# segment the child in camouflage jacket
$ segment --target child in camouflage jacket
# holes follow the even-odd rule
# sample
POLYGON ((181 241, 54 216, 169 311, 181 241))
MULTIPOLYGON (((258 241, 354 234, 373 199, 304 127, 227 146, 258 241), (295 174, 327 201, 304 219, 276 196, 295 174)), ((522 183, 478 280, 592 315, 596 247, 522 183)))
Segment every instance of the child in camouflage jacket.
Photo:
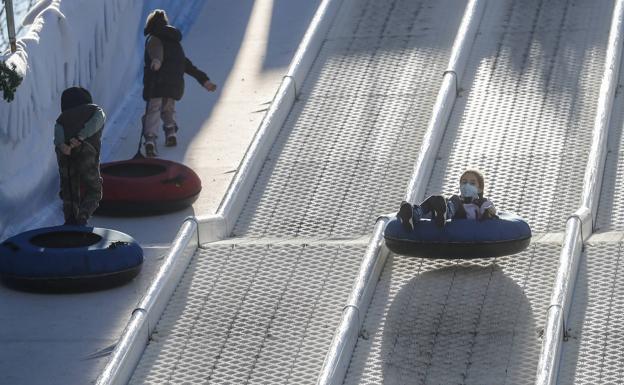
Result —
POLYGON ((61 113, 56 121, 54 132, 54 141, 60 177, 60 196, 63 202, 63 211, 66 225, 86 225, 88 220, 97 208, 102 197, 102 180, 99 169, 99 159, 101 144, 101 136, 106 117, 102 109, 93 103, 90 93, 82 87, 72 87, 63 91, 61 99, 61 113), (80 194, 82 185, 84 194, 80 194))

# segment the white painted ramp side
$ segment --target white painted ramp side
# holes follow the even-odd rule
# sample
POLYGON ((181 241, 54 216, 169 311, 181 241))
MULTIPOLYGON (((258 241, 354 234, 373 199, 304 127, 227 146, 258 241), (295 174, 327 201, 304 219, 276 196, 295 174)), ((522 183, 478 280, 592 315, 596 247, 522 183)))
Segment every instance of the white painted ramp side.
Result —
POLYGON ((624 346, 624 316, 624 285, 622 253, 624 233, 612 234, 613 240, 593 243, 592 237, 581 260, 568 324, 569 336, 563 345, 562 357, 559 374, 559 384, 585 384, 589 385, 618 384, 624 382, 624 357, 622 353, 624 346))
POLYGON ((461 94, 456 103, 427 190, 428 194, 456 194, 460 174, 466 167, 477 167, 485 173, 485 191, 498 208, 517 212, 529 222, 534 232, 547 233, 542 240, 536 239, 529 250, 518 255, 489 261, 439 262, 391 256, 378 285, 349 369, 345 384, 533 384, 541 343, 538 334, 549 301, 560 252, 558 232, 562 231, 567 217, 578 207, 595 114, 613 2, 541 1, 489 1, 465 75, 461 94))
POLYGON ((379 1, 371 0, 346 0, 289 116, 263 167, 234 231, 236 237, 225 241, 206 245, 196 254, 159 322, 132 379, 131 384, 199 383, 222 384, 312 384, 316 380, 368 242, 368 236, 378 215, 395 210, 405 191, 448 59, 449 51, 463 11, 464 2, 460 0, 379 1))
POLYGON ((609 130, 609 136, 607 144, 608 151, 605 162, 605 167, 598 210, 598 214, 596 220, 595 232, 624 231, 624 200, 620 198, 624 195, 624 150, 624 138, 622 137, 624 122, 624 96, 622 93, 622 87, 624 87, 624 79, 622 75, 624 72, 624 63, 620 67, 620 77, 618 80, 618 85, 611 115, 611 124, 609 130))
MULTIPOLYGON (((563 344, 559 375, 559 384, 571 383, 591 385, 624 383, 624 338, 622 332, 624 328, 624 281, 622 255, 624 236, 624 204, 620 198, 624 192, 624 158, 621 151, 624 147, 622 140, 622 128, 624 124, 624 95, 618 90, 614 103, 609 131, 608 148, 595 232, 589 240, 581 259, 567 326, 569 336, 563 344)), ((618 89, 624 84, 621 75, 618 89)), ((624 68, 624 62, 620 68, 620 75, 624 68)))

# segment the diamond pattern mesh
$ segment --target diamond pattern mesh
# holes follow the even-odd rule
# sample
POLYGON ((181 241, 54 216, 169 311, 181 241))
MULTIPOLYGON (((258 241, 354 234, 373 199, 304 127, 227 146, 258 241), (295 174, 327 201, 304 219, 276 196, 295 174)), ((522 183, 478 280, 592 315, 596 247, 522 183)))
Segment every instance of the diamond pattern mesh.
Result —
POLYGON ((330 38, 324 45, 303 89, 266 162, 234 231, 234 237, 306 237, 322 235, 329 237, 345 237, 370 233, 378 215, 394 211, 406 188, 448 59, 448 49, 458 26, 463 2, 453 1, 358 1, 353 10, 345 11, 338 20, 330 38), (449 6, 458 11, 449 13, 449 6), (446 19, 445 23, 436 22, 442 18, 446 19))
POLYGON ((456 0, 389 1, 360 0, 345 2, 294 107, 267 159, 234 232, 237 237, 222 242, 205 245, 194 257, 160 321, 132 379, 131 384, 246 384, 309 384, 315 382, 349 294, 376 217, 382 213, 395 210, 399 199, 403 196, 448 58, 448 53, 461 16, 464 2, 456 0))
MULTIPOLYGON (((244 384, 314 383, 349 292, 376 215, 394 211, 405 190, 432 107, 464 5, 464 1, 356 0, 345 2, 293 109, 266 161, 230 239, 199 249, 164 313, 130 383, 135 384, 244 384)), ((453 192, 460 169, 472 165, 485 170, 488 195, 502 208, 515 211, 529 220, 535 232, 562 231, 566 216, 577 208, 589 144, 612 4, 562 0, 490 1, 467 69, 461 97, 457 101, 427 192, 453 192)), ((465 262, 432 261, 391 256, 379 283, 349 369, 347 383, 515 384, 532 383, 540 345, 538 330, 542 325, 559 256, 559 244, 539 241, 515 257, 465 262)))
POLYGON ((362 328, 345 382, 351 384, 533 384, 541 343, 539 336, 557 267, 560 248, 557 243, 535 242, 524 252, 511 257, 465 262, 420 259, 391 255, 382 274, 362 328))
POLYGON ((559 374, 559 384, 609 384, 622 383, 623 379, 624 356, 621 351, 624 344, 622 332, 624 325, 624 281, 622 274, 622 234, 619 233, 617 241, 592 244, 587 245, 580 265, 567 327, 571 335, 563 345, 562 358, 559 374))
MULTIPOLYGON (((473 166, 485 172, 487 193, 499 207, 515 211, 527 219, 536 233, 562 231, 568 215, 578 207, 599 90, 612 3, 593 4, 568 1, 489 2, 465 75, 463 92, 456 104, 427 190, 428 194, 454 193, 462 169, 473 166)), ((513 257, 471 263, 435 262, 393 256, 386 266, 360 336, 345 384, 516 384, 533 384, 541 343, 536 332, 542 327, 560 252, 558 244, 537 242, 529 251, 513 257)))
POLYGON ((539 1, 490 1, 465 74, 463 95, 456 103, 428 188, 428 194, 455 193, 462 168, 478 167, 485 175, 486 193, 499 208, 513 211, 526 218, 535 232, 562 231, 567 217, 579 207, 582 183, 591 137, 604 61, 604 56, 613 2, 539 1))
POLYGON ((348 295, 366 245, 310 244, 303 243, 298 245, 214 244, 197 252, 159 322, 130 383, 135 384, 173 383, 178 384, 237 384, 252 383, 275 384, 289 383, 302 384, 314 383, 316 379, 348 295))

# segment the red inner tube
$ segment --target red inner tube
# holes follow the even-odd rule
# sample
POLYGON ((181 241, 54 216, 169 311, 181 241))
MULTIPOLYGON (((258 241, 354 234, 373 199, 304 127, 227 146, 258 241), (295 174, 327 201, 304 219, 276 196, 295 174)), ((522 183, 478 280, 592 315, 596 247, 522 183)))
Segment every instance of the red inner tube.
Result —
POLYGON ((133 159, 101 164, 101 173, 103 180, 103 202, 116 201, 131 202, 135 201, 143 204, 151 202, 173 202, 183 200, 198 195, 201 190, 201 181, 195 172, 186 166, 172 161, 153 158, 145 158, 141 159, 133 159))

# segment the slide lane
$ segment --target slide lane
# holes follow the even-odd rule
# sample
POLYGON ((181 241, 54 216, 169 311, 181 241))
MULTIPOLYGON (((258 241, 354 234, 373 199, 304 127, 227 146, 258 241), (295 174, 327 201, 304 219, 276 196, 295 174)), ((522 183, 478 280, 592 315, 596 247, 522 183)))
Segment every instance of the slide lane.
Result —
POLYGON ((499 208, 516 212, 529 221, 534 233, 533 243, 526 251, 515 256, 495 259, 451 262, 413 259, 397 255, 390 255, 370 307, 344 384, 427 384, 450 383, 475 384, 533 384, 541 343, 540 336, 557 266, 565 220, 578 207, 597 102, 613 5, 611 1, 598 4, 586 2, 533 0, 524 2, 510 1, 489 2, 466 71, 460 93, 449 122, 427 190, 427 194, 455 194, 462 169, 475 166, 485 174, 486 194, 499 208))

